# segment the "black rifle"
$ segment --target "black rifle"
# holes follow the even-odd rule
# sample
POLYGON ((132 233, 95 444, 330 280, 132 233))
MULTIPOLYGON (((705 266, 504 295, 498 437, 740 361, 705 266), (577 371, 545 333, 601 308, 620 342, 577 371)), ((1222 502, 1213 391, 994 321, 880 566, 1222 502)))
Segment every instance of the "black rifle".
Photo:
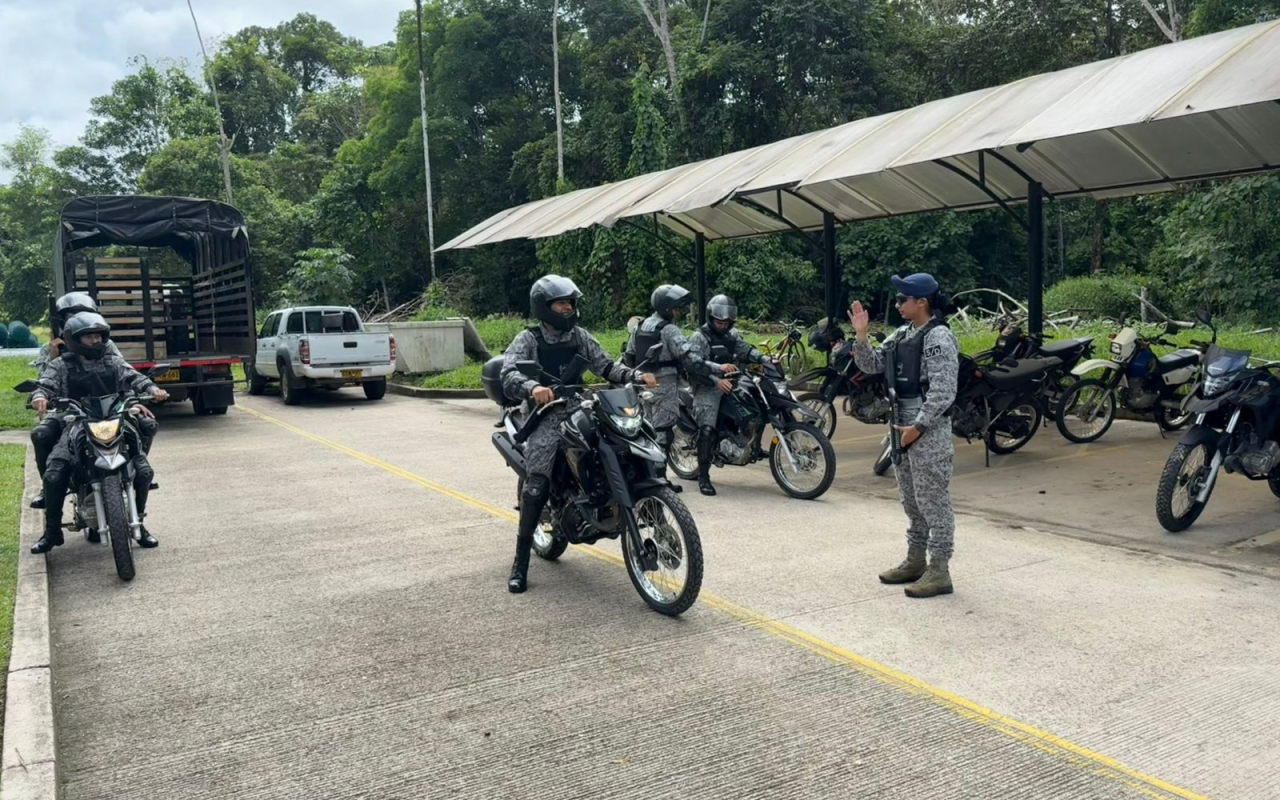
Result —
POLYGON ((897 370, 897 350, 896 343, 891 341, 885 349, 884 355, 886 368, 886 390, 890 408, 890 427, 891 459, 894 464, 900 464, 905 450, 902 444, 902 433, 898 429, 898 399, 896 390, 897 370))

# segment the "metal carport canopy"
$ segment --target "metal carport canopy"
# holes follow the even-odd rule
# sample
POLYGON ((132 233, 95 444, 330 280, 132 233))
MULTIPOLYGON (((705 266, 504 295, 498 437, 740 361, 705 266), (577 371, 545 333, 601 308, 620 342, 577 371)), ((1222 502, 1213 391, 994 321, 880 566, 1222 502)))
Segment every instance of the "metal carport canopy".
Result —
POLYGON ((1280 164, 1280 21, 1272 21, 1196 38, 949 98, 651 174, 528 203, 496 214, 438 248, 443 251, 524 238, 542 238, 624 219, 651 216, 689 239, 701 233, 708 242, 802 229, 821 230, 825 211, 838 223, 947 209, 968 210, 1027 201, 1035 183, 1051 196, 1113 197, 1169 190, 1182 183, 1275 170, 1280 164))

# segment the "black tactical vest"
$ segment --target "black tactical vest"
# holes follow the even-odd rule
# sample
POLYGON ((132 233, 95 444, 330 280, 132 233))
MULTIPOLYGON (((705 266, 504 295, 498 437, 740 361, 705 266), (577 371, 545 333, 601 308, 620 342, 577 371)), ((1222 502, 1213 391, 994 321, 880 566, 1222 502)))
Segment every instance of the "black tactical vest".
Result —
MULTIPOLYGON (((672 322, 663 319, 651 332, 643 330, 646 319, 633 331, 630 362, 626 365, 633 368, 643 361, 650 348, 655 345, 662 344, 662 330, 672 322)), ((647 364, 645 368, 651 370, 679 367, 680 363, 678 360, 664 360, 647 364)))
POLYGON ((722 334, 715 330, 710 324, 706 324, 700 330, 707 338, 712 350, 709 360, 722 364, 734 363, 737 346, 736 339, 732 336, 732 332, 722 334), (717 346, 725 349, 727 353, 720 356, 715 355, 714 350, 717 346))
POLYGON ((68 398, 78 401, 88 397, 99 397, 116 394, 118 389, 114 373, 107 374, 87 369, 79 359, 74 354, 68 354, 62 357, 67 366, 68 386, 68 398))
MULTIPOLYGON (((580 383, 584 374, 580 362, 575 362, 575 357, 578 353, 577 344, 571 336, 566 341, 559 343, 548 342, 540 326, 535 326, 528 329, 534 334, 537 344, 539 364, 544 371, 558 378, 563 384, 571 385, 580 383)), ((544 379, 540 382, 545 385, 549 382, 544 379)))
POLYGON ((923 376, 923 360, 924 344, 928 334, 934 327, 946 324, 942 321, 935 318, 928 323, 913 337, 907 340, 905 336, 895 344, 896 375, 886 375, 887 379, 894 380, 897 397, 903 399, 924 398, 928 392, 928 381, 923 376))

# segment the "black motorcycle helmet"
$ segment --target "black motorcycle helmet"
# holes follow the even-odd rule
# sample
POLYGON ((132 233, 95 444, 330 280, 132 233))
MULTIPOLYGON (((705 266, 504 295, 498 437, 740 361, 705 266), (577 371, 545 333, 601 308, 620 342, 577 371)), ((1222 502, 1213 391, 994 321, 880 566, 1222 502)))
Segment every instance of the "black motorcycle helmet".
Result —
POLYGON ((97 313, 98 309, 94 300, 87 292, 75 291, 64 294, 58 298, 55 304, 55 311, 56 323, 58 329, 54 334, 60 334, 62 328, 70 317, 83 312, 97 313))
POLYGON ((578 305, 582 294, 573 281, 559 275, 546 275, 534 283, 530 291, 530 313, 533 318, 560 331, 570 331, 577 325, 579 318, 578 305), (551 309, 551 305, 560 300, 571 300, 574 307, 573 313, 567 316, 557 313, 551 309))
POLYGON ((691 305, 693 301, 692 293, 678 285, 664 284, 657 287, 651 295, 651 303, 653 310, 666 320, 672 320, 676 309, 691 305))
POLYGON ((834 319, 824 318, 818 322, 810 332, 808 339, 810 346, 819 351, 829 352, 836 343, 845 339, 844 331, 834 319))
POLYGON ((720 294, 713 297, 709 302, 706 309, 709 321, 719 320, 726 321, 730 323, 726 331, 731 330, 735 323, 738 315, 738 306, 728 295, 720 294))
POLYGON ((81 312, 74 315, 67 320, 63 328, 62 337, 70 351, 89 360, 97 360, 102 358, 106 351, 106 344, 110 337, 110 326, 101 315, 91 312, 81 312), (92 333, 96 333, 102 335, 102 340, 98 345, 89 346, 82 342, 83 337, 92 333))

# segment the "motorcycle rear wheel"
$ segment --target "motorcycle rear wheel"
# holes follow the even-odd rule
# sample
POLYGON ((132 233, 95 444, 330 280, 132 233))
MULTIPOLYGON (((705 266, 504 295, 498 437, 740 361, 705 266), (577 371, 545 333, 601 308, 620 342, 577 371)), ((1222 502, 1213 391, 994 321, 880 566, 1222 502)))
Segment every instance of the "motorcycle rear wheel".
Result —
POLYGON ((131 581, 135 576, 135 567, 131 550, 133 539, 125 503, 125 497, 121 478, 119 474, 106 477, 103 482, 102 491, 105 513, 110 532, 110 541, 118 576, 123 581, 131 581))
POLYGON ((688 481, 697 479, 698 470, 696 449, 697 445, 697 434, 690 433, 678 425, 673 429, 672 440, 668 454, 668 463, 679 478, 688 481))
POLYGON ((633 536, 628 532, 623 534, 623 556, 627 572, 635 589, 652 609, 667 616, 677 616, 692 606, 699 594, 703 577, 703 554, 699 535, 693 517, 678 495, 668 487, 664 486, 643 491, 634 508, 625 512, 634 516, 646 554, 656 556, 658 570, 644 571, 643 554, 636 552, 633 536))
MULTIPOLYGON (((557 561, 567 549, 569 543, 567 539, 562 536, 549 523, 543 522, 538 525, 533 537, 533 552, 541 558, 548 561, 557 561)), ((523 498, 524 479, 519 479, 517 490, 517 509, 523 498)))
POLYGON ((986 431, 985 438, 988 449, 993 453, 1002 455, 1013 453, 1029 443, 1040 427, 1043 419, 1043 413, 1038 403, 1033 400, 1026 400, 1002 414, 1004 420, 993 421, 993 429, 986 431), (1022 417, 1027 426, 1027 432, 1021 436, 1016 436, 1004 431, 994 429, 999 426, 1013 414, 1022 417))

